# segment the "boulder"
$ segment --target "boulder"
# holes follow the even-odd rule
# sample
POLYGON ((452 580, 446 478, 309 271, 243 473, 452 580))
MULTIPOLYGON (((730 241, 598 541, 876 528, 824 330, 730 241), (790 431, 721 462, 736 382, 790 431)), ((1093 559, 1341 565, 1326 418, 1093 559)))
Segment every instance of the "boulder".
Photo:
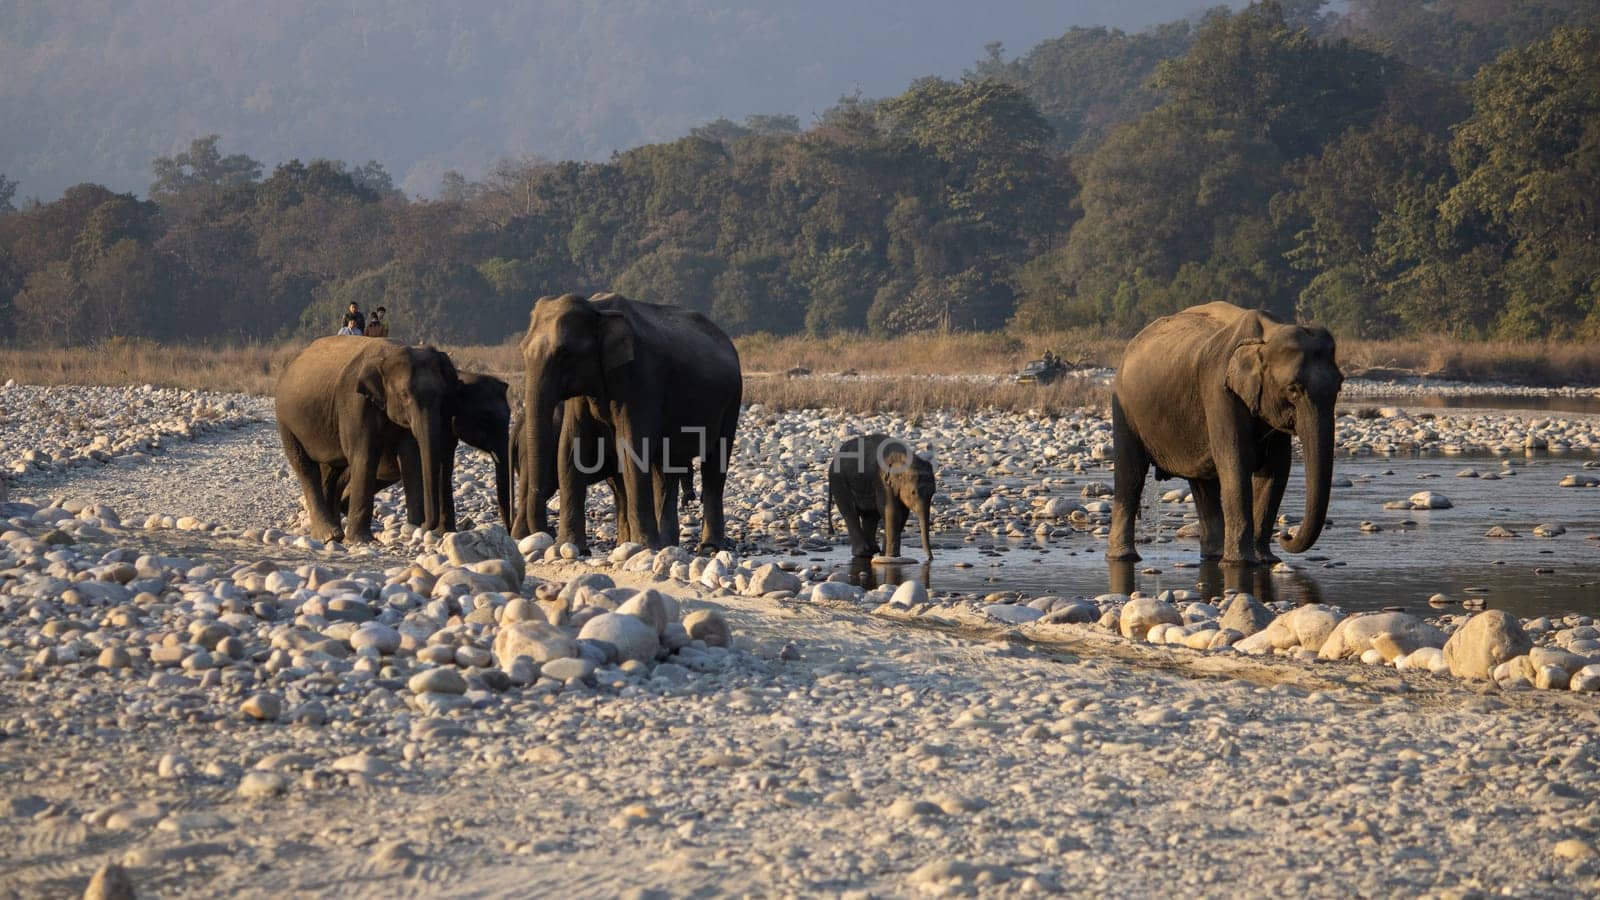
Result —
POLYGON ((1442 647, 1448 638, 1442 631, 1410 614, 1398 612, 1384 612, 1347 617, 1336 626, 1319 649, 1319 658, 1327 660, 1358 658, 1368 650, 1379 650, 1385 663, 1424 647, 1442 647))
POLYGON ((1097 604, 1084 600, 1069 600, 1055 605, 1041 621, 1047 624, 1092 624, 1100 618, 1101 612, 1097 604))
POLYGON ((653 627, 658 635, 662 634, 668 625, 678 619, 678 610, 676 601, 653 589, 645 589, 637 592, 617 607, 616 612, 637 617, 653 627))
POLYGON ((731 644, 732 635, 730 627, 720 613, 713 610, 698 610, 685 617, 683 624, 689 638, 704 641, 707 646, 726 647, 731 644))
POLYGON ((1422 647, 1399 659, 1394 660, 1397 669, 1406 670, 1420 670, 1438 673, 1448 671, 1448 666, 1441 648, 1431 647, 1422 647))
POLYGON ((466 568, 448 568, 435 582, 430 595, 436 599, 443 599, 455 596, 473 596, 483 593, 501 593, 507 590, 505 580, 499 576, 482 574, 466 568))
POLYGON ((496 663, 499 667, 508 671, 516 658, 525 656, 535 663, 541 664, 552 659, 578 656, 578 647, 574 640, 555 626, 533 622, 514 622, 500 625, 494 644, 494 655, 496 663))
POLYGON ((1006 624, 1019 625, 1030 623, 1044 617, 1045 611, 1018 604, 1010 604, 996 603, 984 606, 982 611, 987 615, 1006 624))
POLYGON ((930 598, 927 589, 918 581, 912 580, 901 583, 894 591, 888 601, 890 605, 909 608, 929 603, 930 598))
POLYGON ((515 579, 510 588, 515 591, 526 574, 525 559, 516 542, 500 524, 493 524, 478 527, 470 531, 460 531, 447 534, 440 543, 440 550, 453 565, 465 567, 475 563, 491 560, 504 560, 515 574, 515 579))
POLYGON ((1410 508, 1418 510, 1449 509, 1453 507, 1451 501, 1443 495, 1432 491, 1420 491, 1410 496, 1408 500, 1410 508))
POLYGON ((520 622, 527 622, 544 623, 548 621, 544 611, 540 606, 537 601, 522 597, 514 597, 505 606, 501 615, 501 622, 505 624, 520 622))
POLYGON ((1273 613, 1263 604, 1252 595, 1247 593, 1238 593, 1228 602, 1218 623, 1220 628, 1234 630, 1245 636, 1252 635, 1266 628, 1274 619, 1273 613))
POLYGON ((844 582, 826 581, 817 584, 811 589, 811 602, 858 602, 864 592, 861 588, 844 582))
POLYGON ((1276 617, 1266 628, 1237 642, 1234 646, 1243 653, 1259 653, 1296 648, 1318 651, 1344 615, 1338 609, 1320 604, 1307 604, 1276 617))
POLYGON ((1531 663, 1536 668, 1547 665, 1554 665, 1569 673, 1574 673, 1591 664, 1592 660, 1576 653, 1554 647, 1534 647, 1528 651, 1531 663))
POLYGON ((579 634, 580 639, 608 643, 616 648, 620 659, 637 661, 643 663, 653 661, 659 650, 659 634, 653 626, 634 616, 620 613, 602 613, 585 623, 579 634))
POLYGON ((369 622, 353 631, 348 640, 349 645, 357 652, 370 647, 381 655, 392 655, 400 649, 402 638, 400 632, 393 628, 374 622, 369 622))
POLYGON ((1525 654, 1532 648, 1532 642, 1515 618, 1503 610, 1488 610, 1475 615, 1457 629, 1444 645, 1443 652, 1451 673, 1459 678, 1489 679, 1498 665, 1525 654))
POLYGON ((1182 625, 1182 618, 1178 610, 1172 604, 1154 598, 1140 597, 1131 600, 1123 606, 1119 619, 1119 631, 1125 637, 1143 641, 1153 626, 1160 624, 1182 625))
POLYGON ((408 689, 414 693, 437 693, 458 695, 466 693, 468 685, 459 672, 453 668, 437 667, 423 670, 411 676, 407 684, 408 689))
POLYGON ((554 545, 554 538, 546 532, 537 532, 522 539, 517 545, 520 553, 526 558, 541 558, 548 548, 554 545))
POLYGON ((1600 664, 1586 666, 1570 676, 1569 689, 1573 691, 1584 692, 1600 691, 1600 664))
POLYGON ((615 587, 615 582, 608 574, 596 572, 591 572, 578 575, 566 583, 559 592, 558 599, 564 600, 573 605, 578 605, 573 603, 579 592, 585 588, 595 591, 604 591, 615 587))
POLYGON ((749 586, 744 593, 748 596, 760 596, 771 593, 783 591, 798 593, 801 589, 802 583, 799 577, 778 567, 776 563, 768 563, 757 568, 750 578, 749 586))

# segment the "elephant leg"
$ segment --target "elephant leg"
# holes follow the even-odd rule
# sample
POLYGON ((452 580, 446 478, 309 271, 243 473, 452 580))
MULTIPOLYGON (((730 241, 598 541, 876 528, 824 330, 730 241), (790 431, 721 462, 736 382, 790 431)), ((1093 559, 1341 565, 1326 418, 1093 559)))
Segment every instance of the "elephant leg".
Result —
POLYGON ((413 527, 422 526, 425 516, 425 509, 423 501, 424 483, 421 470, 421 459, 415 440, 402 440, 396 450, 400 465, 407 515, 407 523, 413 527))
POLYGON ((829 488, 833 501, 844 521, 849 538, 853 558, 866 559, 873 556, 872 535, 863 528, 864 516, 857 507, 853 494, 842 480, 831 478, 829 488))
POLYGON ((1224 416, 1209 421, 1211 447, 1218 474, 1224 530, 1222 563, 1230 565, 1255 564, 1254 509, 1252 475, 1255 465, 1244 437, 1249 427, 1228 422, 1224 416))
POLYGON ((1219 482, 1214 479, 1190 479, 1190 485, 1199 521, 1201 552, 1201 560, 1214 561, 1222 559, 1225 530, 1219 482))
POLYGON ((558 476, 560 503, 557 536, 558 542, 565 543, 570 542, 577 546, 582 553, 588 554, 586 512, 588 480, 572 458, 571 448, 563 447, 558 457, 558 476))
POLYGON ((1265 465, 1252 476, 1254 507, 1255 558, 1264 563, 1278 562, 1278 558, 1272 550, 1272 540, 1283 495, 1290 475, 1292 452, 1289 435, 1276 431, 1269 438, 1264 449, 1265 465))
POLYGON ((377 447, 359 449, 349 463, 349 499, 345 529, 346 542, 352 544, 372 542, 371 525, 373 514, 373 501, 376 490, 377 447))
POLYGON ((629 514, 629 505, 626 498, 626 488, 620 475, 613 475, 608 480, 612 490, 617 526, 617 543, 639 542, 629 514))
POLYGON ((653 471, 652 476, 654 491, 654 500, 661 538, 667 545, 677 546, 682 538, 678 514, 678 491, 681 478, 680 473, 670 471, 664 466, 653 471))
POLYGON ((885 538, 884 547, 885 555, 891 557, 899 557, 901 553, 901 540, 907 517, 907 509, 897 498, 891 497, 886 504, 884 512, 884 534, 885 538))
POLYGON ((334 540, 341 534, 337 509, 328 495, 322 477, 321 467, 312 460, 300 442, 287 427, 279 424, 280 435, 289 463, 301 485, 309 522, 311 536, 321 540, 334 540))
POLYGON ((1116 396, 1112 399, 1114 478, 1112 521, 1107 550, 1107 559, 1115 561, 1137 561, 1141 558, 1135 548, 1135 525, 1150 462, 1147 450, 1126 420, 1116 396))
POLYGON ((862 509, 859 513, 860 523, 859 527, 865 538, 865 549, 862 555, 868 558, 874 557, 882 554, 882 547, 878 540, 882 519, 880 512, 875 509, 862 509))
POLYGON ((456 458, 457 442, 451 439, 448 444, 442 468, 442 488, 443 492, 441 513, 443 532, 453 532, 457 530, 454 475, 456 458))
POLYGON ((647 439, 635 437, 628 426, 618 424, 616 444, 630 517, 637 541, 652 550, 662 549, 665 545, 660 534, 654 507, 655 493, 652 481, 652 471, 655 467, 650 464, 650 449, 647 439))
POLYGON ((724 511, 725 486, 729 469, 738 412, 736 403, 734 411, 724 425, 721 434, 707 457, 703 458, 700 466, 701 482, 700 495, 702 523, 701 550, 727 549, 731 547, 726 535, 726 525, 724 511))

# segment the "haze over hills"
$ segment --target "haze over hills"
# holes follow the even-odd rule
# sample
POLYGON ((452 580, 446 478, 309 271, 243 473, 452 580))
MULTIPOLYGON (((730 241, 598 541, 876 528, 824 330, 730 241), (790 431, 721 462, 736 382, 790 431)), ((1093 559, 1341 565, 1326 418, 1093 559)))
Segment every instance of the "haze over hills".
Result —
POLYGON ((50 198, 86 179, 142 194, 151 182, 150 159, 180 151, 195 137, 212 132, 270 164, 293 157, 380 161, 408 193, 433 194, 449 168, 475 177, 494 158, 532 154, 554 159, 602 159, 619 149, 672 138, 721 115, 792 114, 804 125, 844 94, 890 95, 922 75, 957 76, 995 40, 1017 53, 1074 25, 1096 24, 1135 29, 1189 15, 1210 4, 1202 0, 989 0, 816 0, 804 4, 781 0, 487 0, 461 5, 421 0, 350 0, 336 4, 305 0, 182 2, 171 0, 0 0, 0 170, 21 181, 19 196, 50 198))

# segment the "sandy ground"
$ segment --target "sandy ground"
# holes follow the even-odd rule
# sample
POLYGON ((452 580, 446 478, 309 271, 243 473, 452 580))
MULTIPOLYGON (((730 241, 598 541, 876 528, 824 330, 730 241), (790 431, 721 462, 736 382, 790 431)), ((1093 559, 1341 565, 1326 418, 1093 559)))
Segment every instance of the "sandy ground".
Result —
MULTIPOLYGON (((591 687, 509 689, 472 708, 431 717, 416 708, 401 673, 361 680, 314 674, 285 691, 332 711, 325 725, 251 721, 237 710, 258 684, 242 676, 203 686, 167 685, 147 668, 61 667, 0 682, 0 896, 62 896, 79 892, 103 861, 124 864, 141 896, 334 894, 342 896, 861 896, 1077 894, 1103 896, 1593 896, 1600 888, 1594 842, 1600 835, 1600 716, 1593 696, 1505 691, 1446 678, 1349 664, 1260 662, 1139 645, 1072 626, 1023 632, 964 620, 906 619, 855 607, 738 597, 641 573, 611 572, 619 585, 671 592, 690 609, 720 609, 735 632, 735 647, 674 678, 602 673, 591 687), (281 792, 243 797, 240 787, 260 770, 284 774, 281 792)), ((188 514, 161 486, 217 486, 212 518, 278 516, 294 495, 275 467, 270 428, 248 425, 131 466, 88 469, 21 485, 16 492, 97 498, 120 508, 188 514)), ((207 535, 133 528, 82 542, 80 553, 120 547, 211 562, 319 563, 341 574, 395 562, 332 556, 207 535)), ((12 659, 27 655, 39 622, 8 621, 2 644, 12 659)), ((530 566, 529 574, 557 583, 591 570, 584 562, 530 566)))

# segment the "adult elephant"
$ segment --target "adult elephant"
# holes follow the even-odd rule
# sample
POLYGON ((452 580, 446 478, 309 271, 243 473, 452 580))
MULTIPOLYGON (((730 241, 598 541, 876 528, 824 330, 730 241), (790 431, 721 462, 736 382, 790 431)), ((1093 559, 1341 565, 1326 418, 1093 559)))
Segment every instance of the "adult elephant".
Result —
MULTIPOLYGON (((572 398, 583 397, 596 421, 608 429, 621 473, 623 514, 635 540, 655 550, 677 540, 674 534, 663 535, 657 510, 657 484, 675 486, 696 458, 701 458, 702 548, 726 547, 723 496, 742 395, 742 377, 737 352, 726 334, 700 314, 682 308, 638 302, 609 293, 590 298, 571 294, 539 298, 531 311, 529 328, 521 343, 525 372, 524 411, 519 470, 517 537, 545 528, 549 481, 540 477, 554 458, 562 509, 581 516, 587 484, 570 447, 563 451, 556 407, 572 398)), ((562 540, 577 538, 564 515, 562 540)))
POLYGON ((286 456, 300 481, 314 538, 333 540, 341 536, 339 499, 346 494, 348 516, 341 533, 351 543, 371 541, 372 500, 377 488, 379 464, 386 448, 397 447, 406 435, 416 443, 418 462, 406 477, 408 490, 423 499, 424 527, 440 529, 450 502, 450 477, 454 440, 448 410, 460 388, 458 373, 447 355, 431 347, 404 346, 375 338, 336 336, 316 340, 290 362, 278 380, 275 409, 286 456), (348 491, 340 491, 340 478, 348 478, 348 491))
MULTIPOLYGON (((456 440, 489 454, 495 467, 497 507, 503 523, 511 524, 510 417, 507 382, 482 373, 459 372, 460 383, 455 397, 448 410, 452 435, 449 445, 448 473, 452 488, 447 494, 442 527, 446 532, 456 530, 457 524, 453 493, 453 471, 456 440)), ((415 439, 409 433, 400 432, 394 446, 384 448, 377 471, 377 490, 382 490, 404 479, 407 470, 420 471, 420 457, 415 439)), ((425 510, 421 492, 408 488, 406 493, 407 523, 414 526, 424 525, 425 510)), ((347 469, 339 484, 341 494, 347 501, 349 479, 347 469)))
POLYGON ((1113 561, 1138 561, 1133 530, 1147 471, 1153 463, 1159 480, 1178 475, 1189 480, 1199 517, 1203 558, 1236 564, 1272 562, 1271 537, 1292 464, 1291 435, 1299 435, 1304 452, 1306 496, 1304 516, 1294 534, 1281 544, 1289 553, 1302 553, 1313 545, 1324 525, 1331 487, 1335 404, 1343 379, 1335 358, 1335 341, 1325 328, 1285 324, 1269 315, 1220 301, 1194 307, 1151 323, 1130 342, 1117 375, 1112 398, 1115 474, 1112 523, 1107 556, 1113 561))

